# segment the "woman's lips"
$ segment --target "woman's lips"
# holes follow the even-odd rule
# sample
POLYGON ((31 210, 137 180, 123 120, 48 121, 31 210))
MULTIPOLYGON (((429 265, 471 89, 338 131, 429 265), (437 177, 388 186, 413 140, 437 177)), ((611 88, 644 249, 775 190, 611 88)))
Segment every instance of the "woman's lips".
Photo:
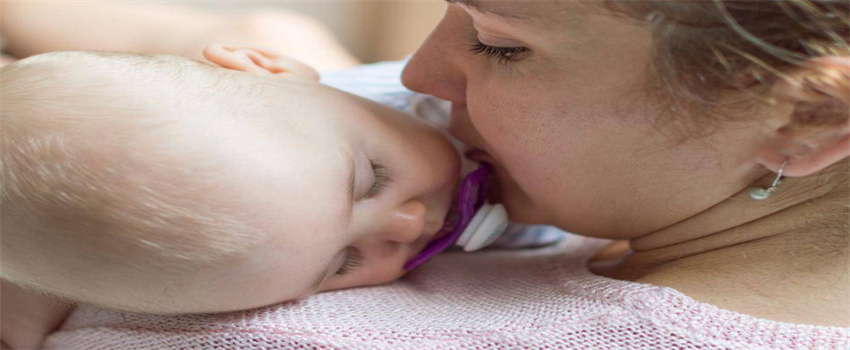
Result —
POLYGON ((469 159, 477 162, 481 162, 488 163, 495 166, 497 162, 495 160, 490 154, 485 151, 481 149, 473 149, 466 152, 465 156, 469 159))

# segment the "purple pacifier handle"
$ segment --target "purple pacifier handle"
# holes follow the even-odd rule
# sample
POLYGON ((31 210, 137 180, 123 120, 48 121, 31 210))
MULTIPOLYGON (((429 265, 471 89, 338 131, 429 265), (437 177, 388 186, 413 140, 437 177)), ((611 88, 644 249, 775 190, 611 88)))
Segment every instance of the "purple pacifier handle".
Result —
POLYGON ((428 261, 451 246, 460 236, 475 214, 483 205, 486 198, 486 192, 489 182, 492 167, 488 164, 484 163, 467 175, 461 182, 458 199, 453 205, 440 232, 451 231, 444 236, 428 243, 422 252, 404 264, 404 270, 411 270, 428 261))

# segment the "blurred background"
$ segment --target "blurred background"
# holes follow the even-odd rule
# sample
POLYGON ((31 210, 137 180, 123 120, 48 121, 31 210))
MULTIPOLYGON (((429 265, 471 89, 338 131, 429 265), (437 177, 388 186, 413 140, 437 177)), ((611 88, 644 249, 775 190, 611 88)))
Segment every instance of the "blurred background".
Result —
POLYGON ((444 0, 309 0, 247 1, 219 0, 204 1, 122 0, 98 1, 61 0, 49 1, 0 1, 0 66, 25 57, 53 51, 86 50, 129 52, 145 54, 169 54, 201 59, 203 48, 212 43, 260 47, 284 54, 313 66, 321 71, 347 68, 360 63, 402 59, 414 52, 440 20, 447 6, 444 0))
POLYGON ((218 11, 249 10, 260 10, 266 8, 281 8, 306 14, 314 17, 326 24, 347 49, 363 62, 371 62, 400 59, 412 54, 439 21, 447 8, 444 0, 319 0, 308 1, 295 1, 253 2, 198 2, 184 4, 218 11))

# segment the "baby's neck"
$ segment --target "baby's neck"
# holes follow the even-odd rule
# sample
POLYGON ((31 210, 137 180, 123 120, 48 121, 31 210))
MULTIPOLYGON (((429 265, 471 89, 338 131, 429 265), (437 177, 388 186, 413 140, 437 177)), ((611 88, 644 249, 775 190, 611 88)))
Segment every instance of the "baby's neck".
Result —
MULTIPOLYGON (((757 317, 795 323, 850 327, 850 278, 846 272, 850 267, 846 237, 836 237, 843 233, 817 231, 821 226, 817 219, 823 218, 829 204, 819 200, 830 188, 816 188, 790 199, 779 195, 764 202, 755 202, 746 198, 746 190, 704 212, 662 230, 634 239, 630 243, 633 251, 615 263, 600 263, 592 266, 597 273, 610 277, 672 287, 699 301, 757 317)), ((786 188, 793 188, 793 179, 788 179, 786 188)))

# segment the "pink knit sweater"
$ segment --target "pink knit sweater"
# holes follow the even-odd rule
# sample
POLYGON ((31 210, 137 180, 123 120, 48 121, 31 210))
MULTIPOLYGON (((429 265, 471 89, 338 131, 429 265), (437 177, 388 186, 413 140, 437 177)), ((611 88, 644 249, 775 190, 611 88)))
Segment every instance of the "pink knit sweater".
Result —
POLYGON ((158 316, 131 314, 84 308, 75 313, 61 329, 48 339, 48 348, 89 350, 108 349, 516 349, 850 349, 850 329, 789 324, 751 317, 698 302, 670 288, 613 280, 593 275, 585 267, 588 259, 605 241, 575 237, 550 248, 520 251, 491 251, 476 253, 449 253, 437 258, 403 279, 388 285, 325 293, 303 300, 255 310, 216 315, 158 316))

